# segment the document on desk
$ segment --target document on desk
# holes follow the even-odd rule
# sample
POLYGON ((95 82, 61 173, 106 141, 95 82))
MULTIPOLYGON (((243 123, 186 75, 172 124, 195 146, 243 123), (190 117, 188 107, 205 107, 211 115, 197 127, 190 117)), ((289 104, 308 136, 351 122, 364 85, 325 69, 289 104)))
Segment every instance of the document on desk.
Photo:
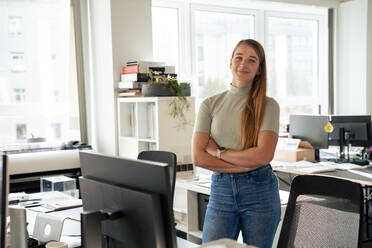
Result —
POLYGON ((82 206, 82 200, 73 197, 61 192, 57 192, 55 191, 53 192, 45 192, 34 194, 32 195, 38 196, 42 199, 40 203, 41 203, 41 206, 30 208, 30 210, 37 212, 41 212, 45 213, 50 212, 57 211, 65 209, 73 208, 82 206))
POLYGON ((196 185, 208 188, 212 187, 211 186, 211 180, 200 180, 198 181, 193 182, 196 184, 194 185, 196 185))
POLYGON ((365 167, 358 165, 350 163, 337 163, 329 161, 323 161, 318 163, 326 166, 330 166, 336 169, 343 170, 348 170, 361 169, 365 167))
POLYGON ((277 168, 293 168, 293 169, 297 168, 301 168, 312 167, 317 164, 303 160, 302 161, 292 162, 273 161, 270 163, 272 167, 277 168))
POLYGON ((336 169, 330 166, 319 165, 315 165, 311 167, 299 168, 294 169, 299 172, 308 173, 318 173, 325 172, 336 171, 336 169))
POLYGON ((363 176, 368 178, 372 179, 372 174, 365 172, 364 172, 357 170, 350 170, 349 172, 363 176))
POLYGON ((71 199, 67 200, 57 201, 52 203, 48 203, 42 206, 52 211, 56 211, 78 207, 81 207, 82 205, 82 200, 80 199, 71 199))
POLYGON ((313 163, 308 161, 302 160, 304 161, 299 161, 292 163, 285 163, 281 162, 281 166, 280 164, 276 164, 273 168, 280 168, 297 172, 304 173, 316 173, 333 171, 337 170, 335 168, 331 166, 318 163, 313 163))

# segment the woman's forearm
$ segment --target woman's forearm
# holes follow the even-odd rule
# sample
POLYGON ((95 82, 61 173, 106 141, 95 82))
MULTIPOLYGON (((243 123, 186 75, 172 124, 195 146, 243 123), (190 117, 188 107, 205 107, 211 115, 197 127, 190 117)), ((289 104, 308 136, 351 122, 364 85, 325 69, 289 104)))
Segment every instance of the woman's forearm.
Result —
POLYGON ((196 132, 193 138, 193 152, 192 156, 194 165, 199 167, 218 172, 224 172, 235 173, 248 171, 253 169, 257 167, 252 166, 248 168, 244 165, 244 166, 237 165, 233 163, 219 159, 216 158, 215 154, 211 155, 206 149, 216 152, 217 148, 217 144, 210 137, 208 133, 196 132))
POLYGON ((271 160, 268 155, 267 152, 262 151, 262 149, 255 147, 254 148, 250 148, 245 150, 237 150, 239 151, 232 150, 228 150, 222 153, 221 155, 221 159, 229 163, 235 164, 235 165, 243 167, 256 167, 262 165, 268 164, 271 160))
POLYGON ((232 164, 222 160, 220 160, 216 158, 204 151, 198 151, 197 154, 194 154, 194 162, 195 166, 196 166, 206 169, 218 172, 229 173, 236 173, 240 172, 249 171, 250 169, 232 164))
POLYGON ((229 163, 235 164, 236 166, 251 167, 265 165, 271 162, 274 156, 276 146, 278 138, 277 133, 270 131, 261 131, 259 134, 257 146, 243 150, 230 150, 226 151, 221 154, 221 159, 229 163))

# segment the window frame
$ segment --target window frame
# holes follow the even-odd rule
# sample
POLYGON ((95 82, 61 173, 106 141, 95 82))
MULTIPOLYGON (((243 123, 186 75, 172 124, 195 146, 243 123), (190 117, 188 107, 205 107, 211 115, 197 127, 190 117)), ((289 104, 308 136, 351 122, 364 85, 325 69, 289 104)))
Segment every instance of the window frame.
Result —
MULTIPOLYGON (((198 81, 197 64, 196 38, 195 19, 195 11, 202 11, 220 13, 229 14, 246 15, 250 15, 254 17, 254 22, 255 39, 259 40, 257 32, 259 30, 258 21, 257 19, 260 15, 260 11, 248 9, 241 9, 230 7, 224 7, 216 5, 208 5, 195 3, 191 3, 189 12, 190 24, 190 40, 191 58, 190 56, 191 62, 191 69, 192 67, 191 74, 192 82, 191 86, 192 88, 196 87, 198 81)), ((202 99, 196 99, 198 107, 198 102, 202 99)), ((194 92, 196 91, 194 88, 194 92)))
MULTIPOLYGON (((84 74, 84 69, 81 62, 82 60, 81 49, 82 51, 81 30, 81 17, 80 13, 81 9, 80 4, 81 6, 80 0, 69 0, 70 4, 69 35, 73 35, 66 41, 69 42, 71 57, 73 48, 75 57, 71 58, 75 61, 73 66, 77 67, 76 77, 80 77, 77 79, 78 97, 79 108, 78 111, 79 114, 80 138, 81 143, 88 143, 86 123, 86 112, 84 88, 85 79, 80 75, 84 74)), ((17 103, 14 99, 16 93, 12 90, 10 97, 11 101, 8 103, 0 104, 0 111, 2 116, 11 117, 12 127, 14 125, 12 132, 12 136, 16 137, 16 126, 22 121, 19 116, 23 113, 26 112, 28 116, 38 115, 40 111, 40 103, 30 102, 23 103, 25 102, 17 103)), ((24 145, 23 142, 19 143, 19 139, 15 138, 15 143, 0 144, 0 150, 7 150, 8 148, 13 146, 24 145)), ((9 36, 9 29, 8 34, 9 38, 13 39, 25 39, 25 31, 23 30, 22 35, 9 36)), ((23 50, 9 53, 23 53, 23 63, 28 59, 26 54, 23 50)), ((31 127, 35 124, 32 120, 30 123, 26 123, 26 127, 31 127)), ((8 17, 8 27, 9 25, 9 16, 17 16, 11 13, 8 17)), ((48 126, 48 124, 43 122, 44 123, 39 123, 43 126, 48 126)), ((27 69, 20 71, 16 71, 16 73, 23 72, 27 69)), ((20 16, 22 21, 24 21, 24 17, 20 16)), ((64 139, 61 143, 66 141, 64 139)), ((62 128, 62 123, 60 123, 60 124, 62 128)))
MULTIPOLYGON (((178 52, 178 59, 177 64, 178 62, 178 68, 176 68, 176 72, 180 73, 181 68, 184 68, 184 66, 179 63, 183 63, 184 65, 185 61, 183 60, 181 60, 181 51, 184 51, 184 49, 181 49, 181 41, 185 42, 183 39, 181 40, 181 28, 183 24, 182 25, 181 20, 184 19, 180 16, 183 15, 180 13, 182 9, 182 8, 179 4, 171 3, 167 3, 170 5, 166 7, 162 6, 157 6, 156 3, 152 5, 152 9, 153 7, 166 8, 173 9, 177 10, 177 17, 178 17, 177 21, 178 27, 177 26, 178 32, 177 36, 178 42, 177 46, 178 48, 177 54, 178 52)), ((154 47, 154 43, 153 44, 153 48, 155 48, 154 47)), ((153 49, 153 54, 154 52, 154 50, 155 49, 153 49)))
POLYGON ((305 104, 321 104, 321 114, 328 114, 330 109, 329 83, 328 76, 329 72, 328 53, 328 11, 327 6, 310 6, 299 4, 274 2, 270 3, 266 2, 254 2, 247 5, 246 1, 237 0, 226 2, 222 0, 154 0, 152 6, 161 7, 169 7, 178 8, 179 18, 179 41, 181 42, 179 55, 180 65, 179 72, 180 76, 192 82, 192 87, 197 87, 198 75, 196 70, 197 62, 195 59, 197 55, 195 45, 195 16, 193 11, 197 10, 235 14, 244 14, 253 15, 255 19, 255 39, 265 46, 268 41, 268 17, 284 17, 318 21, 318 70, 317 97, 300 97, 296 96, 288 97, 275 97, 278 102, 284 104, 298 104, 298 102, 305 104), (279 11, 276 9, 283 9, 284 6, 285 10, 279 11))
POLYGON ((300 102, 304 104, 321 104, 321 114, 328 114, 329 106, 329 88, 328 75, 329 71, 328 64, 328 27, 327 29, 328 12, 325 12, 324 15, 316 14, 302 14, 290 12, 278 11, 266 11, 264 16, 265 20, 265 46, 268 42, 268 31, 269 33, 268 24, 268 18, 270 17, 289 18, 294 19, 311 20, 315 20, 319 22, 318 31, 318 82, 316 92, 317 90, 318 97, 301 96, 281 97, 274 97, 280 104, 294 104, 300 102))
POLYGON ((187 38, 188 40, 186 29, 187 31, 187 22, 185 12, 186 5, 181 1, 173 1, 153 0, 152 3, 152 7, 159 7, 177 9, 178 13, 178 49, 179 47, 178 54, 178 62, 179 68, 176 68, 179 75, 185 76, 190 74, 190 66, 188 57, 189 51, 187 44, 187 38))

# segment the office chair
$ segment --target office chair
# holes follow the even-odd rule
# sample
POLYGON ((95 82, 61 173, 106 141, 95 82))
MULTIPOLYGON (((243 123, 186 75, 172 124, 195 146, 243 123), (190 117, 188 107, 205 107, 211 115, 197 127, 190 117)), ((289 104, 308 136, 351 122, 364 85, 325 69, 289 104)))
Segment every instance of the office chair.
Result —
POLYGON ((308 175, 298 175, 292 182, 289 198, 278 243, 278 248, 297 247, 361 247, 361 231, 363 212, 363 191, 361 185, 350 181, 326 176, 308 175))
POLYGON ((172 201, 174 197, 175 186, 177 167, 177 159, 176 154, 166 151, 142 151, 144 152, 140 152, 137 158, 143 160, 153 161, 158 162, 166 163, 169 165, 170 179, 172 194, 172 201))

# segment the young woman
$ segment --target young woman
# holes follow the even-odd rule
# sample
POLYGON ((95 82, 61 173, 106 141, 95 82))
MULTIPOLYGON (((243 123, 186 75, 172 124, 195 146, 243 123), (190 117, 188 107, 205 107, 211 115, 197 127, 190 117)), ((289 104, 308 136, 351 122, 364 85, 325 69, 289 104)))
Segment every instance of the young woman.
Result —
POLYGON ((233 77, 230 88, 226 91, 206 99, 202 102, 197 118, 193 139, 193 160, 195 165, 213 171, 212 178, 211 193, 206 213, 203 230, 203 243, 222 238, 237 239, 241 230, 244 243, 262 248, 271 247, 280 218, 281 210, 277 178, 273 173, 269 164, 273 157, 278 138, 279 122, 279 106, 274 99, 266 96, 267 82, 267 76, 264 49, 257 41, 250 39, 239 41, 234 50, 230 63, 230 67, 233 77))

